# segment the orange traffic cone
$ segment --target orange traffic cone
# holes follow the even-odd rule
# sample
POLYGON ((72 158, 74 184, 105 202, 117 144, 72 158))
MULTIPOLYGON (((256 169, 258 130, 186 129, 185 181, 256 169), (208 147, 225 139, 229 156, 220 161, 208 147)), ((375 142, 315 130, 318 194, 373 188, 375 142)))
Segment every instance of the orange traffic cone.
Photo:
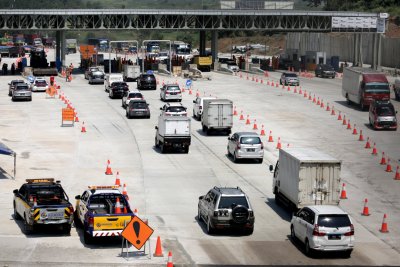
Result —
POLYGON ((258 130, 258 125, 257 127, 256 119, 254 119, 253 130, 258 130))
POLYGON ((281 149, 281 146, 280 137, 278 137, 278 142, 276 148, 277 149, 281 149))
POLYGON ((336 115, 335 110, 333 105, 332 104, 331 115, 336 115))
POLYGON ((362 214, 364 216, 368 216, 370 215, 369 210, 367 203, 368 203, 368 199, 366 197, 364 201, 364 206, 362 214))
POLYGON ((336 120, 342 120, 341 113, 339 110, 338 119, 336 120))
POLYGON ((367 137, 367 141, 365 147, 366 149, 370 149, 371 147, 369 139, 369 137, 367 137))
POLYGON ((192 89, 190 87, 189 91, 189 95, 192 95, 192 89))
POLYGON ((272 80, 271 86, 274 87, 275 85, 273 81, 272 80))
POLYGON ((373 150, 372 151, 372 155, 377 155, 377 152, 376 145, 374 142, 373 150))
POLYGON ((123 208, 123 213, 126 214, 128 213, 127 207, 125 205, 123 208))
POLYGON ((353 131, 354 132, 351 134, 356 135, 358 134, 356 127, 356 124, 354 124, 353 131))
POLYGON ((311 93, 309 93, 308 101, 309 99, 311 102, 312 98, 311 93))
POLYGON ((347 129, 350 129, 351 130, 350 120, 348 120, 347 129))
POLYGON ((295 93, 297 93, 297 87, 295 85, 294 92, 295 93))
POLYGON ((172 254, 170 251, 168 254, 168 261, 166 267, 174 267, 174 265, 172 261, 172 254))
POLYGON ((388 158, 387 162, 387 166, 385 171, 388 172, 392 172, 392 168, 390 162, 390 158, 388 158))
POLYGON ((320 107, 323 108, 325 107, 324 104, 323 100, 321 100, 321 102, 320 107))
POLYGON ((280 87, 278 86, 278 82, 276 82, 275 85, 276 88, 280 87))
POLYGON ((79 122, 79 118, 78 117, 77 112, 75 112, 75 122, 79 122))
POLYGON ((385 152, 382 152, 382 157, 380 163, 382 165, 386 165, 387 164, 386 161, 385 156, 385 152))
POLYGON ((156 247, 155 251, 153 255, 155 257, 162 257, 164 256, 162 251, 161 240, 159 235, 157 238, 156 247))
POLYGON ((363 134, 361 129, 360 132, 359 139, 357 140, 361 141, 365 141, 364 140, 363 134))
POLYGON ((264 125, 262 125, 261 133, 260 134, 261 136, 265 136, 265 134, 264 125))
POLYGON ((300 86, 299 93, 299 94, 303 94, 302 89, 300 86))
POLYGON ((269 135, 268 142, 273 142, 272 130, 271 132, 270 130, 269 135))
POLYGON ((243 120, 244 120, 243 111, 241 111, 240 118, 238 119, 243 120))
POLYGON ((122 213, 121 210, 121 206, 119 197, 117 197, 116 200, 115 209, 114 213, 116 214, 120 214, 122 213))
POLYGON ((343 183, 342 186, 341 194, 340 199, 347 199, 347 193, 345 187, 345 183, 343 183))
POLYGON ((107 163, 107 165, 105 173, 107 175, 112 175, 112 173, 113 175, 112 170, 110 166, 110 160, 108 160, 107 163))
POLYGON ((182 92, 184 93, 186 91, 184 86, 180 87, 182 88, 182 92))
POLYGON ((237 114, 236 106, 234 106, 234 110, 233 115, 236 116, 237 114))
POLYGON ((200 95, 198 90, 196 90, 196 97, 200 97, 198 96, 200 95))
POLYGON ((321 102, 320 101, 319 96, 316 104, 319 105, 320 105, 321 102))
POLYGON ((381 227, 380 232, 384 233, 388 233, 389 232, 387 222, 386 223, 387 216, 388 215, 384 214, 381 227))
POLYGON ((307 98, 307 91, 305 89, 304 94, 304 98, 307 98))
POLYGON ((287 88, 287 91, 291 91, 291 89, 289 85, 287 88))
POLYGON ((315 93, 314 96, 312 100, 313 103, 316 103, 315 93))
POLYGON ((115 185, 120 187, 121 185, 119 175, 119 171, 117 171, 116 176, 115 185))
POLYGON ((345 115, 343 116, 343 120, 342 124, 344 125, 348 124, 347 123, 345 115))
POLYGON ((250 122, 249 115, 247 115, 246 124, 246 125, 250 125, 250 122))
POLYGON ((127 193, 126 185, 124 182, 123 186, 123 190, 122 194, 124 195, 127 200, 129 200, 129 197, 127 193))
POLYGON ((398 165, 396 168, 396 171, 394 179, 396 180, 400 180, 400 176, 399 167, 398 165))
POLYGON ((330 111, 331 110, 329 104, 329 102, 327 102, 327 104, 326 111, 330 111))
POLYGON ((82 125, 81 132, 84 133, 86 133, 86 128, 83 120, 82 125))

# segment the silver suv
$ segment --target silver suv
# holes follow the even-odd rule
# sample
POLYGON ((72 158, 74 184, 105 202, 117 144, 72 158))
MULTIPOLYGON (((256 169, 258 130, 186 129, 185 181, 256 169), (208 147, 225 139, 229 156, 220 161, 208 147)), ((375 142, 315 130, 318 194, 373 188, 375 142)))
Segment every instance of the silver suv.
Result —
POLYGON ((251 132, 238 132, 229 137, 228 136, 228 141, 227 150, 228 156, 232 156, 235 163, 242 159, 256 159, 259 163, 263 163, 264 149, 263 144, 260 137, 257 133, 251 132))
POLYGON ((20 99, 24 99, 30 101, 32 101, 32 92, 28 84, 24 83, 19 83, 17 84, 16 84, 14 89, 12 91, 12 101, 14 101, 20 99))
POLYGON ((198 210, 198 221, 202 220, 206 223, 208 235, 214 233, 216 229, 237 229, 242 230, 249 235, 253 233, 255 220, 254 213, 247 196, 239 187, 234 188, 222 187, 218 187, 214 186, 206 195, 199 197, 198 210))
POLYGON ((167 84, 160 88, 160 99, 163 101, 170 101, 175 100, 180 102, 182 101, 182 97, 181 90, 179 87, 179 85, 173 84, 167 84))
POLYGON ((280 84, 289 85, 299 86, 299 79, 296 73, 287 72, 283 72, 280 79, 280 84))

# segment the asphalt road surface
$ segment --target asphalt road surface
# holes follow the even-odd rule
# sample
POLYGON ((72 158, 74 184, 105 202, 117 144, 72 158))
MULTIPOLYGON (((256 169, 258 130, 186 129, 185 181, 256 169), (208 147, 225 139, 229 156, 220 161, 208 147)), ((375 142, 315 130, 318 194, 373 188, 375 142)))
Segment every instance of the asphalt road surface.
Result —
MULTIPOLYGON (((268 86, 267 81, 277 81, 281 73, 275 72, 266 77, 257 76, 258 82, 242 77, 212 72, 212 80, 198 80, 193 83, 192 96, 187 89, 183 94, 183 102, 192 116, 192 102, 196 93, 231 99, 239 114, 249 115, 251 126, 247 125, 235 115, 233 131, 251 131, 255 118, 260 132, 262 124, 267 134, 263 139, 265 147, 264 164, 245 162, 236 164, 226 154, 227 136, 205 136, 201 131, 201 123, 192 118, 192 141, 189 154, 177 153, 162 154, 154 147, 155 127, 162 103, 159 99, 159 91, 142 91, 151 108, 151 119, 127 119, 120 99, 110 99, 104 91, 104 85, 89 85, 82 74, 74 75, 71 84, 59 76, 56 81, 77 111, 80 122, 73 127, 61 127, 61 109, 66 105, 58 99, 48 99, 44 93, 34 93, 32 102, 12 102, 8 94, 8 82, 15 77, 0 75, 0 140, 17 152, 17 176, 12 180, 13 160, 6 156, 0 156, 0 264, 12 266, 42 266, 111 265, 162 266, 166 264, 168 251, 172 251, 174 264, 179 266, 220 265, 400 265, 400 181, 394 180, 394 172, 388 174, 379 163, 382 150, 389 156, 394 170, 400 163, 400 131, 373 131, 368 125, 368 113, 346 103, 341 94, 341 79, 301 78, 301 88, 321 99, 350 120, 365 137, 376 143, 379 155, 375 156, 345 126, 327 111, 301 95, 290 90, 268 86), (57 231, 43 230, 26 237, 22 232, 22 224, 14 220, 12 204, 13 197, 12 190, 20 187, 26 178, 43 177, 54 177, 60 180, 71 201, 89 185, 109 185, 114 183, 115 177, 104 174, 108 158, 114 173, 119 170, 122 183, 126 183, 131 206, 138 210, 139 217, 149 219, 149 224, 155 231, 144 254, 132 252, 130 258, 122 257, 120 240, 104 240, 89 246, 84 244, 82 230, 73 228, 68 236, 60 235, 57 231), (340 206, 350 214, 354 222, 356 244, 350 259, 336 253, 307 258, 302 245, 290 239, 290 212, 275 204, 272 192, 272 174, 267 170, 270 164, 275 164, 278 156, 276 145, 279 136, 284 146, 317 148, 343 161, 341 176, 346 185, 348 199, 341 201, 340 206), (214 186, 239 186, 247 193, 255 211, 256 220, 254 234, 247 236, 226 232, 208 236, 204 223, 197 220, 198 197, 214 186), (157 236, 161 236, 164 258, 149 257, 154 251, 157 236), (379 232, 384 212, 388 215, 389 234, 379 232), (364 198, 368 198, 371 216, 361 216, 364 198), (271 130, 275 143, 266 142, 271 130), (87 132, 80 132, 84 120, 87 132)), ((185 79, 158 75, 159 83, 176 82, 184 86, 185 79)), ((67 65, 71 62, 78 66, 79 54, 67 55, 67 65)), ((400 103, 393 100, 396 109, 400 110, 400 103)), ((136 83, 130 82, 130 88, 136 88, 136 83)))

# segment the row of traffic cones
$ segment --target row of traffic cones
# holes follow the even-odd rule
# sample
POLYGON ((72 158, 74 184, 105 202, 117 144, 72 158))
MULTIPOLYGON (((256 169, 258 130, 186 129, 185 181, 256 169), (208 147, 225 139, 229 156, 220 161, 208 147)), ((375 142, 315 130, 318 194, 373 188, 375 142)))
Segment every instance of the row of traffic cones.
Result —
MULTIPOLYGON (((59 95, 59 99, 66 104, 68 108, 70 108, 74 110, 74 122, 80 122, 79 120, 78 113, 73 106, 70 100, 65 96, 64 92, 59 92, 58 95, 59 95)), ((86 122, 82 121, 81 128, 81 133, 86 133, 86 128, 85 123, 86 122)))
MULTIPOLYGON (((157 238, 155 253, 154 251, 153 257, 164 257, 164 255, 162 251, 161 239, 159 235, 157 238)), ((173 267, 174 265, 172 261, 172 253, 170 250, 168 253, 168 258, 166 267, 173 267)))

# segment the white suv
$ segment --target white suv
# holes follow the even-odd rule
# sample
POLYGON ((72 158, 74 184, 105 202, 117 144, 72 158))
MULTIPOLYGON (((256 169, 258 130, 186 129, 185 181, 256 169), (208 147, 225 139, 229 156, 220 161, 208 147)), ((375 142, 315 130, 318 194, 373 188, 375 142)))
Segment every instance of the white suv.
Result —
POLYGON ((298 239, 305 244, 305 251, 307 255, 311 255, 314 250, 323 251, 343 251, 346 257, 350 257, 352 251, 354 247, 354 227, 348 214, 337 206, 325 205, 318 205, 316 206, 308 206, 301 209, 292 217, 291 224, 291 236, 292 240, 298 239))
POLYGON ((187 116, 187 108, 185 107, 180 103, 168 103, 159 109, 161 110, 160 116, 187 116))
POLYGON ((160 88, 160 99, 163 101, 170 101, 175 100, 179 102, 183 101, 182 100, 182 97, 181 90, 179 87, 179 85, 173 84, 167 84, 160 88))
POLYGON ((200 120, 203 110, 203 101, 209 99, 217 99, 214 97, 198 97, 194 100, 193 101, 194 105, 193 106, 193 117, 199 120, 200 120))

